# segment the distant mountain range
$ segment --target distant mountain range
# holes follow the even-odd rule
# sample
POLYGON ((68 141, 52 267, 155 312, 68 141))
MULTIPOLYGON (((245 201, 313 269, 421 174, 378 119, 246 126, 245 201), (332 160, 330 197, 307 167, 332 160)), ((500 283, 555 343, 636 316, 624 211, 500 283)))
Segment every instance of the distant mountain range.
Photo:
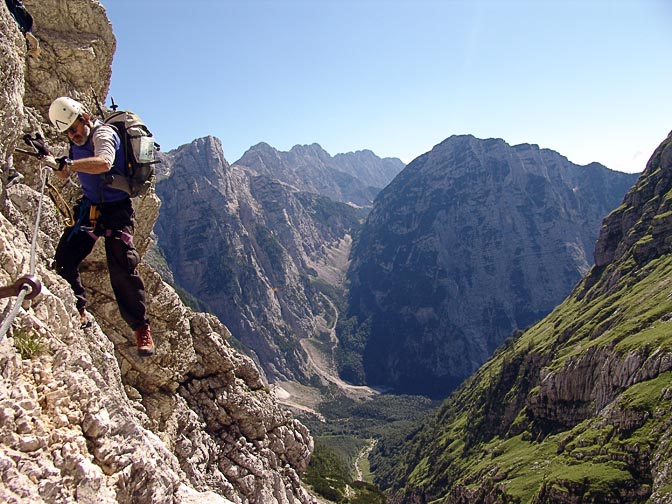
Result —
POLYGON ((453 136, 404 168, 399 160, 380 159, 369 151, 332 156, 316 144, 296 147, 283 153, 266 144, 255 145, 231 166, 226 162, 217 138, 199 139, 166 155, 165 172, 156 189, 164 204, 155 229, 176 283, 219 317, 254 352, 270 378, 309 380, 308 360, 299 343, 301 339, 327 333, 336 321, 339 335, 338 356, 343 377, 354 382, 373 384, 394 390, 442 397, 478 368, 507 337, 545 316, 564 298, 592 264, 592 251, 602 218, 617 205, 638 176, 611 171, 600 165, 576 166, 559 154, 533 145, 508 146, 503 140, 453 136), (352 187, 389 181, 369 194, 379 193, 363 228, 365 213, 355 211, 352 202, 367 203, 344 191, 343 179, 352 187))
POLYGON ((279 151, 265 143, 259 143, 251 148, 234 164, 248 168, 260 175, 264 175, 281 181, 301 191, 325 195, 333 200, 363 206, 371 206, 376 195, 384 187, 403 169, 405 163, 395 158, 380 159, 373 152, 366 150, 331 156, 319 144, 305 145, 296 145, 288 152, 279 151))

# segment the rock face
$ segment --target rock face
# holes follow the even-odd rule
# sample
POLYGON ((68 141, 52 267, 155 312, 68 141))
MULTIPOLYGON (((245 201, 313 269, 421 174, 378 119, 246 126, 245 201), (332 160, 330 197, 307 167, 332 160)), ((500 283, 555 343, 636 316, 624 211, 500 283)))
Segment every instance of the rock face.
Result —
POLYGON ((156 230, 160 246, 173 273, 176 283, 226 323, 243 344, 254 351, 269 379, 308 378, 304 353, 299 343, 300 339, 326 331, 325 322, 335 316, 328 286, 341 291, 353 230, 359 227, 359 212, 350 206, 313 194, 297 192, 294 188, 265 175, 259 175, 237 165, 230 166, 224 157, 219 140, 210 137, 199 139, 167 154, 162 179, 156 187, 163 204, 156 230))
POLYGON ((349 315, 358 320, 354 331, 340 335, 345 349, 363 353, 363 366, 368 384, 391 387, 399 391, 443 396, 478 368, 515 329, 524 328, 543 317, 565 297, 591 265, 591 253, 602 218, 618 204, 637 176, 617 173, 596 164, 578 167, 557 153, 530 145, 510 146, 498 139, 481 140, 470 136, 454 136, 412 162, 379 195, 353 251, 349 278, 351 282, 349 315), (369 334, 363 341, 357 333, 369 334))
POLYGON ((403 169, 404 165, 399 159, 393 158, 381 159, 369 150, 331 156, 317 144, 295 146, 288 152, 281 152, 263 142, 249 149, 235 164, 247 167, 256 173, 274 178, 305 192, 320 194, 337 201, 363 206, 371 206, 375 196, 385 186, 403 169))
POLYGON ((672 172, 662 168, 672 165, 672 150, 670 146, 672 141, 669 136, 655 151, 643 176, 639 179, 635 187, 627 195, 622 204, 605 219, 595 250, 595 264, 599 269, 615 261, 622 261, 626 255, 632 255, 637 264, 644 264, 653 258, 669 251, 672 244, 672 204, 663 189, 671 185, 672 172))
POLYGON ((596 264, 568 298, 549 315, 527 331, 507 341, 485 365, 444 403, 437 415, 404 444, 381 441, 381 453, 400 455, 393 461, 378 456, 378 483, 389 488, 393 503, 422 503, 511 502, 560 503, 591 502, 666 503, 672 501, 672 471, 671 432, 672 392, 670 382, 672 367, 670 278, 672 267, 669 237, 660 231, 670 212, 669 201, 672 189, 672 133, 654 153, 644 172, 618 208, 605 219, 596 245, 596 264))
MULTIPOLYGON (((0 184, 0 285, 10 285, 33 265, 44 287, 38 297, 23 304, 8 334, 0 342, 0 501, 10 503, 88 502, 93 503, 312 503, 298 476, 305 470, 312 450, 312 440, 306 428, 278 406, 251 359, 236 352, 227 341, 231 333, 215 317, 187 309, 173 290, 151 269, 142 265, 157 355, 141 361, 136 355, 130 332, 117 313, 100 244, 83 266, 83 281, 88 290, 94 325, 84 330, 75 325, 77 318, 70 286, 48 269, 61 228, 60 219, 48 197, 43 200, 33 264, 30 245, 38 215, 42 171, 33 159, 15 156, 16 168, 25 175, 23 182, 6 188, 4 172, 0 184)), ((0 154, 5 158, 25 132, 41 129, 56 151, 61 140, 48 124, 46 113, 50 101, 58 95, 75 95, 91 107, 90 87, 101 97, 106 95, 115 40, 103 8, 96 0, 55 1, 25 2, 35 19, 35 35, 41 40, 42 54, 38 60, 25 60, 25 43, 7 9, 0 9, 2 88, 0 92, 0 154)), ((136 243, 141 254, 147 249, 160 202, 154 194, 136 203, 136 243)), ((0 299, 3 322, 8 315, 13 298, 0 299)), ((60 188, 66 198, 76 191, 67 185, 60 188)))

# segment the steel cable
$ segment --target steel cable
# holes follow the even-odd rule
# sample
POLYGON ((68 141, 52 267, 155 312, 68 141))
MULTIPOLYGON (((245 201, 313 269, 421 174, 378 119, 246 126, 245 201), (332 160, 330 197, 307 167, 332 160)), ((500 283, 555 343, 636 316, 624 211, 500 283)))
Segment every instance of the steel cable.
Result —
MULTIPOLYGON (((42 182, 38 207, 31 245, 29 270, 31 276, 35 275, 36 263, 37 239, 39 232, 39 226, 41 217, 44 195, 48 173, 47 167, 41 167, 42 175, 42 182)), ((23 287, 18 295, 14 305, 0 327, 0 343, 2 342, 11 325, 16 317, 27 293, 26 287, 23 287)), ((11 304, 10 301, 8 308, 11 304)))

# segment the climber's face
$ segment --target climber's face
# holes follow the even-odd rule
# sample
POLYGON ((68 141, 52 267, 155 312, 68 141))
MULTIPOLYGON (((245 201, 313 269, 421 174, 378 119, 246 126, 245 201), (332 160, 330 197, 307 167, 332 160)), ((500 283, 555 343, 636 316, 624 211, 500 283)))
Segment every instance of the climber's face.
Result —
POLYGON ((68 137, 72 143, 78 146, 83 146, 87 141, 91 131, 87 121, 80 116, 66 132, 68 137))

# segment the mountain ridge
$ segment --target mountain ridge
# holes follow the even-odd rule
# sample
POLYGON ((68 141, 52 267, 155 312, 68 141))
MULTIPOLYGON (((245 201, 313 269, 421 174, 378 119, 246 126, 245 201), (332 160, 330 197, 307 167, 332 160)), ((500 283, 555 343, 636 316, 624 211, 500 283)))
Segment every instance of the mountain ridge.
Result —
POLYGON ((391 386, 401 392, 441 394, 452 389, 477 368, 506 337, 540 319, 567 295, 591 265, 590 255, 602 218, 616 206, 637 176, 615 172, 594 163, 586 168, 571 164, 560 154, 528 144, 512 147, 500 139, 478 139, 472 135, 453 135, 410 163, 378 196, 353 251, 349 279, 351 284, 348 317, 356 320, 354 328, 340 334, 349 367, 343 369, 349 379, 362 380, 365 373, 368 385, 391 386), (361 367, 356 361, 356 353, 363 354, 361 367), (433 383, 431 390, 422 383, 433 383))
POLYGON ((337 201, 363 206, 370 206, 376 194, 403 168, 404 164, 396 158, 381 159, 371 151, 366 150, 332 156, 316 143, 308 145, 294 145, 289 152, 280 151, 263 141, 249 148, 234 165, 243 166, 261 175, 265 175, 284 182, 302 191, 320 194, 337 201))

